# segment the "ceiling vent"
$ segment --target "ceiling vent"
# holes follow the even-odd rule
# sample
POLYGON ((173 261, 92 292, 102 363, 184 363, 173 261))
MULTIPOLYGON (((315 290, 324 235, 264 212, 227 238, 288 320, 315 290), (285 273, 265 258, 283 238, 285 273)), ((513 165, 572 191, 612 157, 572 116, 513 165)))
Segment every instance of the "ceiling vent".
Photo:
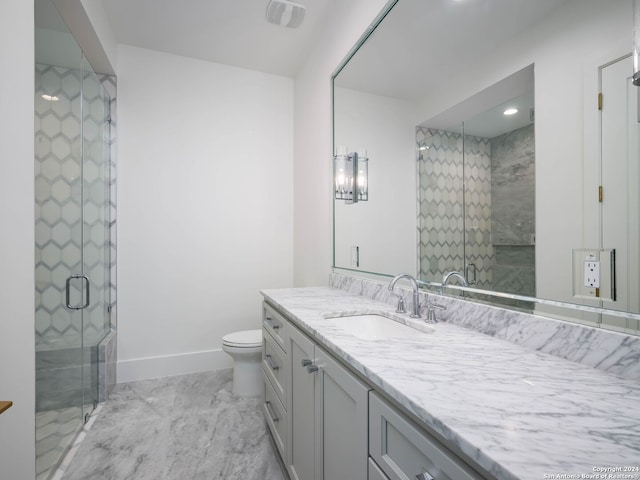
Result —
POLYGON ((281 26, 292 28, 298 28, 303 22, 306 9, 303 5, 287 0, 270 0, 270 1, 267 7, 266 18, 268 22, 281 26))

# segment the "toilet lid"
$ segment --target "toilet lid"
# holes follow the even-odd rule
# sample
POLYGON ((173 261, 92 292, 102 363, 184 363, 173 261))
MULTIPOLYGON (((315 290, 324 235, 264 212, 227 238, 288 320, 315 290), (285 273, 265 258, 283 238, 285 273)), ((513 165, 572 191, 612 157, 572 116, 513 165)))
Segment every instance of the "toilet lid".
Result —
POLYGON ((239 331, 225 335, 222 339, 224 344, 228 346, 252 348, 257 347, 262 345, 262 330, 260 329, 253 330, 239 331))

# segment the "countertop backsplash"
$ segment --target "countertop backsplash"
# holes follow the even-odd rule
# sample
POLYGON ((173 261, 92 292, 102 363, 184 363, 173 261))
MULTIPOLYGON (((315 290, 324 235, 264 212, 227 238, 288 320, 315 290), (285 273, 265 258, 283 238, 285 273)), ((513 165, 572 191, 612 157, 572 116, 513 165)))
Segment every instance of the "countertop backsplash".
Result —
MULTIPOLYGON (((564 359, 608 372, 630 380, 640 380, 640 337, 532 314, 425 292, 420 292, 421 313, 426 317, 426 305, 428 300, 446 307, 446 310, 437 310, 439 320, 474 330, 484 334, 520 345, 564 359)), ((331 273, 330 278, 330 286, 388 304, 394 304, 397 298, 391 295, 388 289, 388 283, 336 273, 331 273)), ((412 302, 412 294, 411 289, 396 284, 395 292, 403 294, 406 308, 410 309, 412 302)))

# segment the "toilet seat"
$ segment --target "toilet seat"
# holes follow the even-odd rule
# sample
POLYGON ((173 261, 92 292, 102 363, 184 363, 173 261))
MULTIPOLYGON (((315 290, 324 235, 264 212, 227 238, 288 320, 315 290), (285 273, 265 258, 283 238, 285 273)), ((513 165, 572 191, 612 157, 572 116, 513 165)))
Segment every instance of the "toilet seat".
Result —
POLYGON ((250 330, 240 331, 228 334, 222 337, 222 342, 223 346, 238 348, 253 348, 262 347, 262 329, 257 329, 255 330, 250 330))

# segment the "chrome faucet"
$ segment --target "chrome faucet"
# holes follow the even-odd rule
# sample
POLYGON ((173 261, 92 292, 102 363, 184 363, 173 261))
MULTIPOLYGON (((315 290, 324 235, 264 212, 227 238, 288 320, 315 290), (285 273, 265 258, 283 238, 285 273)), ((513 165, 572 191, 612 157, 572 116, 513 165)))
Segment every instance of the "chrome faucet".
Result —
POLYGON ((419 300, 419 290, 418 283, 416 279, 410 275, 406 273, 402 273, 395 276, 390 283, 388 288, 393 294, 393 290, 397 281, 403 278, 407 279, 412 283, 413 293, 413 311, 410 315, 411 318, 422 318, 419 311, 420 307, 419 300))
POLYGON ((440 287, 440 294, 443 294, 445 288, 449 283, 452 278, 457 278, 463 286, 467 287, 469 285, 464 276, 461 272, 457 271, 451 271, 444 275, 442 283, 440 287))

